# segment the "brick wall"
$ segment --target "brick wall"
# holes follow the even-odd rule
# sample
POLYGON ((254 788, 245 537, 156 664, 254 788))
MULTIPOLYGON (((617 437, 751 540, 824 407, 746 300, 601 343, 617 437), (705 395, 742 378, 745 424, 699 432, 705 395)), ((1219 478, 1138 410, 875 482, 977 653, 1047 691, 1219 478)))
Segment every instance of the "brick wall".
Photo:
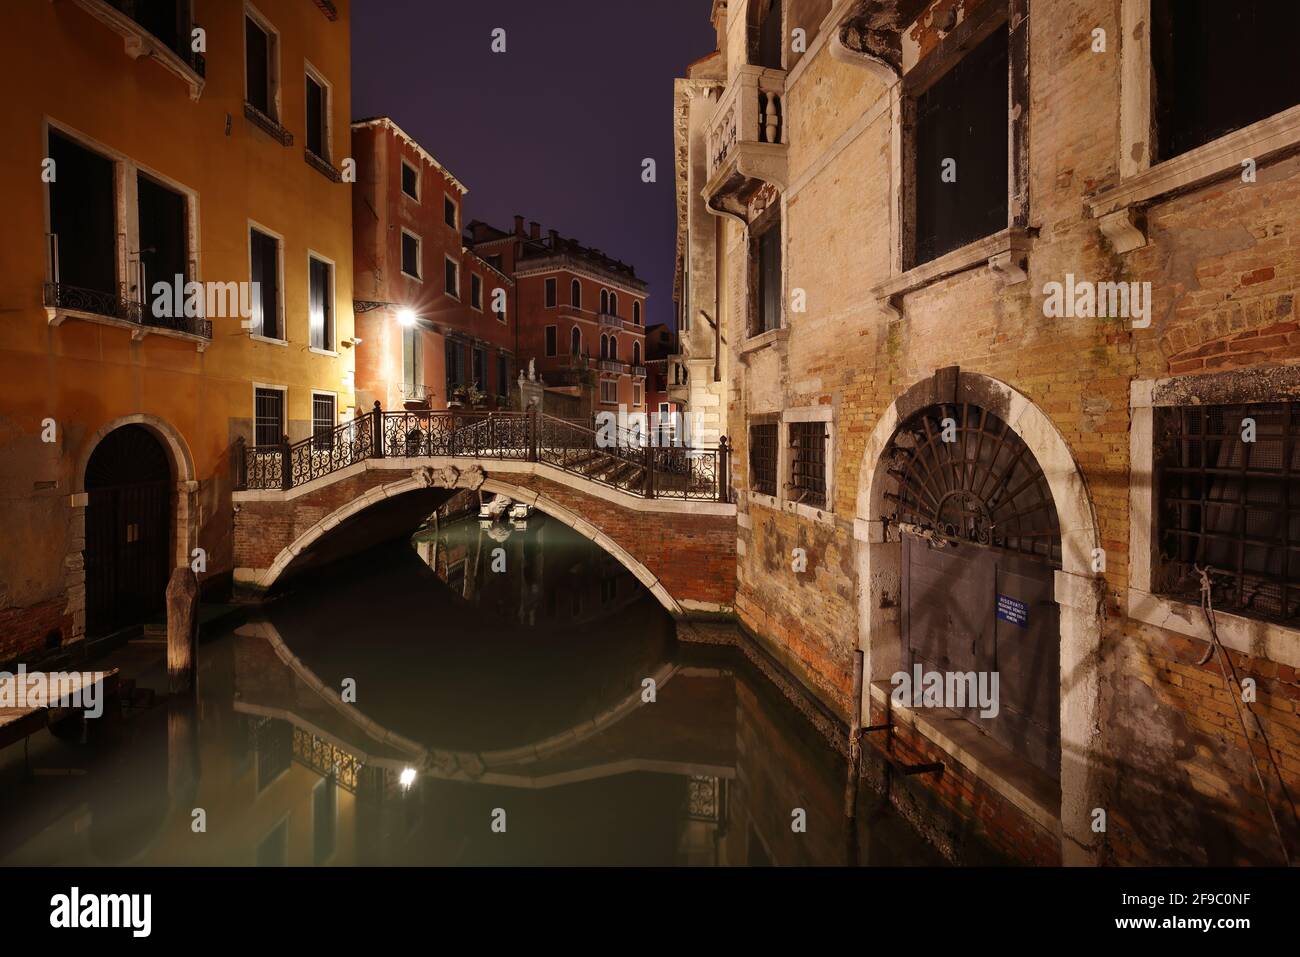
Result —
POLYGON ((57 599, 24 607, 12 607, 0 610, 0 664, 11 662, 21 662, 28 663, 50 650, 56 649, 71 636, 73 627, 72 615, 66 613, 67 601, 57 599), (58 637, 54 640, 50 636, 56 633, 58 637))

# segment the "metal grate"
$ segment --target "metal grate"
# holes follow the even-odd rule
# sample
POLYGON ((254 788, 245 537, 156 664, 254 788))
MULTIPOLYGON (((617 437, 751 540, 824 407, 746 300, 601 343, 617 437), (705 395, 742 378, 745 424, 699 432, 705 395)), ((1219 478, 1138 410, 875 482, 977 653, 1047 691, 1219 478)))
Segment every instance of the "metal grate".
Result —
POLYGON ((773 422, 750 424, 750 486, 754 491, 775 497, 776 490, 778 423, 773 422))
POLYGON ((818 508, 824 508, 826 503, 826 483, 825 479, 827 431, 825 422, 792 422, 789 427, 789 434, 791 453, 791 500, 818 508))
POLYGON ((313 447, 319 449, 330 449, 333 444, 336 421, 335 398, 333 395, 314 394, 312 403, 313 411, 313 447))
POLYGON ((1159 567, 1154 587, 1161 593, 1191 601, 1200 600, 1200 581, 1194 566, 1210 567, 1214 608, 1257 618, 1291 623, 1300 618, 1300 441, 1300 402, 1156 409, 1155 457, 1159 567))
POLYGON ((255 395, 255 445, 260 446, 278 445, 282 443, 284 434, 284 393, 277 389, 257 388, 255 395))

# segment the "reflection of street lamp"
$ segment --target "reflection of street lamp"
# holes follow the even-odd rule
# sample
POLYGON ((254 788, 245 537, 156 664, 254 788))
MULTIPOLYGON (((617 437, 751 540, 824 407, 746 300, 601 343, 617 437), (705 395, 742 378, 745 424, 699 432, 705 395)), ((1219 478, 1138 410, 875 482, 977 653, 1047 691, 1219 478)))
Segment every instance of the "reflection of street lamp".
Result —
POLYGON ((410 767, 406 767, 401 771, 399 781, 400 785, 405 789, 409 789, 415 782, 417 775, 416 769, 410 767))
POLYGON ((417 320, 417 316, 413 309, 407 308, 403 308, 398 311, 397 316, 398 321, 402 326, 407 327, 414 326, 417 320))

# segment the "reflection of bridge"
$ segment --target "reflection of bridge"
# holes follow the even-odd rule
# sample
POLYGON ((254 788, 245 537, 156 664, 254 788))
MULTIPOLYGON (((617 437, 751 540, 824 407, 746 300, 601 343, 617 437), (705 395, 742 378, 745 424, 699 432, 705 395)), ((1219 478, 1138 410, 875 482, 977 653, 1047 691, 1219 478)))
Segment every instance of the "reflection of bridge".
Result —
POLYGON ((241 450, 239 491, 234 492, 236 582, 242 589, 263 590, 351 541, 372 541, 384 530, 392 537, 413 526, 456 488, 498 493, 529 504, 575 529, 623 564, 675 615, 728 610, 734 596, 735 507, 730 500, 726 449, 640 448, 624 433, 610 446, 591 428, 536 413, 383 412, 376 410, 301 443, 241 450))

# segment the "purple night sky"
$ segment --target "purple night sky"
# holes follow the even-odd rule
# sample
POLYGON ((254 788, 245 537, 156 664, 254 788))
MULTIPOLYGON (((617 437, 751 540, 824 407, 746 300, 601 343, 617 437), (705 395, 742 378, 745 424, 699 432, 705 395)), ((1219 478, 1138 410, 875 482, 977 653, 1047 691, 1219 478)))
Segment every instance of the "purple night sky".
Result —
POLYGON ((656 0, 651 4, 619 0, 502 0, 489 3, 454 3, 449 0, 355 0, 352 13, 353 69, 353 118, 388 114, 469 188, 464 222, 477 218, 508 229, 516 213, 584 243, 631 264, 650 285, 647 323, 673 322, 672 288, 674 251, 673 78, 683 75, 687 64, 714 49, 709 0, 656 0), (507 53, 491 52, 491 31, 498 26, 507 31, 507 53), (656 159, 657 183, 641 182, 642 159, 656 159))

